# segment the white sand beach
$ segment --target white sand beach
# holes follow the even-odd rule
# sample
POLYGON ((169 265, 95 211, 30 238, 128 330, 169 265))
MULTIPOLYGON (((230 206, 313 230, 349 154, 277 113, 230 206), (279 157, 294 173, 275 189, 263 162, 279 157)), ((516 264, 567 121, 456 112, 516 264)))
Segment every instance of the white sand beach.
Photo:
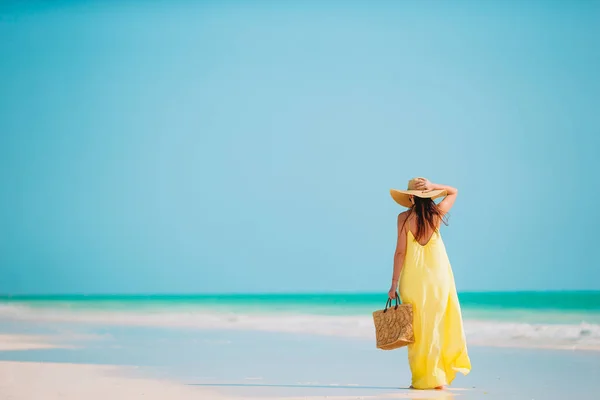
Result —
POLYGON ((474 369, 470 375, 458 378, 447 391, 416 391, 408 389, 410 376, 404 351, 382 352, 373 348, 372 343, 357 339, 242 331, 237 332, 146 328, 103 327, 84 325, 37 325, 0 321, 0 330, 11 331, 0 335, 0 399, 5 400, 145 399, 202 400, 314 399, 342 400, 359 399, 533 399, 560 399, 566 396, 585 396, 593 392, 593 377, 600 373, 600 359, 595 352, 473 347, 471 353, 474 369), (573 385, 547 386, 544 381, 564 381, 568 379, 573 385))
MULTIPOLYGON (((183 384, 179 382, 141 377, 137 368, 111 365, 76 364, 66 363, 0 361, 0 395, 3 400, 29 400, 33 399, 56 400, 84 400, 127 399, 161 400, 163 399, 188 400, 257 400, 264 397, 254 395, 251 386, 238 395, 227 395, 206 388, 183 384)), ((306 397, 288 396, 285 400, 316 399, 329 399, 336 400, 388 398, 439 399, 448 399, 449 394, 441 392, 416 392, 389 393, 382 396, 340 396, 318 395, 306 397)), ((27 350, 57 348, 55 344, 40 342, 41 337, 33 337, 26 335, 0 335, 0 350, 27 350)))
POLYGON ((101 400, 112 398, 117 399, 146 399, 150 400, 171 399, 223 399, 219 395, 202 388, 197 388, 174 383, 157 380, 125 377, 128 372, 126 368, 114 366, 33 362, 5 362, 0 362, 0 392, 2 399, 11 400, 53 399, 74 400, 78 399, 101 400))
MULTIPOLYGON (((230 396, 206 389, 184 385, 168 381, 127 377, 130 372, 125 368, 113 366, 23 362, 0 362, 0 393, 5 400, 29 400, 34 399, 55 400, 78 400, 133 399, 156 400, 170 399, 179 400, 258 400, 265 397, 253 396, 251 388, 247 389, 248 395, 230 396)), ((437 392, 405 393, 390 393, 379 396, 334 396, 326 395, 285 397, 286 400, 310 399, 317 400, 384 399, 449 399, 453 397, 450 393, 437 392)))

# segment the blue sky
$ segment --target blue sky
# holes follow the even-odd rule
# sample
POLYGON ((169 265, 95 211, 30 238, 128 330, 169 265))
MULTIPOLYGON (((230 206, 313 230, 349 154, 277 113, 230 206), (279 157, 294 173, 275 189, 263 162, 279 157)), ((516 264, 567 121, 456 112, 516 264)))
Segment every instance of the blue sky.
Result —
POLYGON ((596 202, 600 188, 598 176, 600 65, 600 3, 591 1, 387 2, 289 2, 95 1, 34 3, 8 2, 0 7, 0 293, 266 292, 387 291, 390 282, 397 213, 402 210, 389 198, 389 188, 405 186, 408 179, 418 175, 459 187, 460 194, 444 236, 459 290, 600 289, 596 244, 600 215, 596 202))

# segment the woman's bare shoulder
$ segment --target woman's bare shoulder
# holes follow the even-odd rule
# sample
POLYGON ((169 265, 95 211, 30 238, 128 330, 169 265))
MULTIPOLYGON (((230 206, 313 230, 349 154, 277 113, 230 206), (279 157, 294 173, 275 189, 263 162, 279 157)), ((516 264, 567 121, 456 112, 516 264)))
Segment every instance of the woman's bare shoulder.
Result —
POLYGON ((400 213, 398 216, 398 224, 404 224, 407 220, 410 214, 410 212, 408 211, 407 211, 400 213))

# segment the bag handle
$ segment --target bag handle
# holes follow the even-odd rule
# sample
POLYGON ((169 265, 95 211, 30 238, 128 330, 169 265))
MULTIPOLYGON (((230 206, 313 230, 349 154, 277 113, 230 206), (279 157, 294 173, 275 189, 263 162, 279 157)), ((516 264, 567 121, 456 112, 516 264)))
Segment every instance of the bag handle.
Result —
MULTIPOLYGON (((390 298, 388 298, 385 308, 383 311, 385 313, 392 305, 392 299, 390 298)), ((398 292, 396 292, 395 301, 396 303, 394 309, 396 310, 398 307, 400 302, 400 298, 398 292)))

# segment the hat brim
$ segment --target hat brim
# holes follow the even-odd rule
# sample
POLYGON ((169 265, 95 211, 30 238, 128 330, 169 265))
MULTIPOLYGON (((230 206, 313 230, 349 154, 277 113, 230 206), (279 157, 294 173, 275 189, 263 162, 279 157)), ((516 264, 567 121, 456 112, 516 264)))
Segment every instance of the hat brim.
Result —
POLYGON ((417 190, 401 190, 391 189, 390 193, 393 199, 399 204, 405 207, 410 208, 413 206, 410 200, 410 195, 422 198, 429 198, 434 199, 446 196, 447 192, 444 190, 437 190, 426 192, 421 191, 417 190))

